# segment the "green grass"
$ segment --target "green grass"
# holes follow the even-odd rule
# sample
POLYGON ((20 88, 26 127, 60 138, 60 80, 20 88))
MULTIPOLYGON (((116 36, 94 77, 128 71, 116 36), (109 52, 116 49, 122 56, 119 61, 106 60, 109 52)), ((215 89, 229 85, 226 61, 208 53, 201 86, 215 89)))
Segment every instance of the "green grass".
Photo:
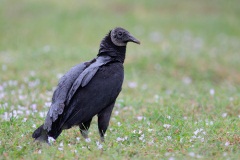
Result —
POLYGON ((181 1, 170 0, 134 1, 98 1, 94 2, 80 1, 34 0, 30 1, 24 0, 0 0, 0 138, 0 159, 196 159, 238 159, 240 155, 240 32, 240 1, 236 0, 228 1, 223 0, 181 1), (31 135, 35 127, 43 123, 45 114, 48 110, 48 104, 51 100, 52 92, 58 81, 59 77, 73 66, 83 61, 89 60, 96 56, 100 42, 106 33, 116 26, 122 26, 128 30, 141 41, 141 45, 129 44, 125 64, 125 79, 122 91, 115 106, 106 138, 106 142, 102 144, 103 149, 99 149, 96 143, 99 139, 97 128, 96 117, 92 122, 90 133, 91 142, 87 143, 81 136, 77 127, 64 131, 54 144, 50 146, 33 142, 31 135), (75 139, 80 136, 80 140, 75 139), (131 88, 132 83, 135 87, 131 88))

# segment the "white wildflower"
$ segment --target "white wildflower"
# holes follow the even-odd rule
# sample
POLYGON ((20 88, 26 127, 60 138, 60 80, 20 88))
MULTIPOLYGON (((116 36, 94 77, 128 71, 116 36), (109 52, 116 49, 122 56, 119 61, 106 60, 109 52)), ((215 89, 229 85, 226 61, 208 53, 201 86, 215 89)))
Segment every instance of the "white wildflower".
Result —
POLYGON ((58 150, 63 151, 63 148, 59 147, 58 150))
POLYGON ((164 128, 168 129, 172 126, 169 124, 164 124, 163 126, 164 128))
POLYGON ((135 82, 128 82, 128 87, 131 88, 136 88, 137 87, 137 83, 135 82))
POLYGON ((225 144, 225 146, 229 146, 230 144, 231 143, 227 141, 225 144))
POLYGON ((96 144, 98 148, 98 149, 102 149, 103 147, 103 145, 99 142, 97 140, 96 144))
POLYGON ((38 150, 38 154, 41 154, 43 152, 40 150, 38 150))
POLYGON ((147 129, 149 130, 147 131, 151 133, 153 130, 154 129, 147 129))
POLYGON ((153 145, 154 144, 154 140, 152 140, 148 142, 149 145, 153 145))
POLYGON ((86 138, 85 140, 88 144, 89 142, 90 144, 91 140, 90 138, 86 138))
POLYGON ((223 113, 222 116, 224 119, 227 115, 227 113, 223 113))
POLYGON ((194 132, 195 136, 196 135, 204 130, 201 128, 199 129, 198 129, 195 131, 194 132))
POLYGON ((170 136, 168 136, 164 139, 167 140, 171 140, 173 138, 170 136))
POLYGON ((145 121, 146 118, 142 116, 138 116, 137 118, 139 122, 140 121, 144 119, 145 121))
POLYGON ((195 153, 194 152, 190 152, 188 155, 192 157, 195 157, 195 153))
POLYGON ((170 121, 171 117, 172 116, 167 116, 167 120, 168 118, 170 121))
POLYGON ((27 120, 27 118, 23 118, 22 122, 26 122, 27 120))
POLYGON ((80 141, 80 137, 76 137, 76 140, 79 141, 80 141))
POLYGON ((180 143, 183 143, 183 138, 180 138, 180 143))
POLYGON ((117 124, 120 128, 121 124, 120 121, 119 123, 118 121, 117 124))
POLYGON ((193 80, 189 77, 183 77, 182 80, 183 83, 186 84, 190 84, 192 81, 193 80))
POLYGON ((34 124, 33 123, 32 128, 36 128, 36 124, 34 124))
POLYGON ((48 141, 51 145, 54 141, 55 143, 55 139, 52 137, 48 137, 48 141))
POLYGON ((143 133, 139 138, 139 140, 144 141, 144 139, 145 135, 143 133))
POLYGON ((215 90, 214 89, 210 89, 210 92, 209 90, 210 95, 214 96, 213 95, 215 94, 215 90))
POLYGON ((119 115, 119 111, 115 111, 114 113, 116 116, 119 115))
POLYGON ((122 141, 122 142, 126 139, 119 137, 115 140, 118 142, 122 141))
POLYGON ((62 142, 58 145, 61 147, 63 147, 63 142, 62 142))

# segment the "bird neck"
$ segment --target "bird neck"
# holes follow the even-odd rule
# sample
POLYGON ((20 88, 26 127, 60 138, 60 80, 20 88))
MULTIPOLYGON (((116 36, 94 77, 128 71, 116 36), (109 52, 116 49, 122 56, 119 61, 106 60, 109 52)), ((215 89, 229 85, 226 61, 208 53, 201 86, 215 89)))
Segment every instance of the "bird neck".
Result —
POLYGON ((114 60, 118 61, 122 63, 124 63, 126 51, 126 46, 118 46, 114 45, 112 41, 111 42, 110 34, 111 33, 107 34, 105 38, 103 38, 102 42, 101 40, 100 48, 97 56, 109 56, 114 60))

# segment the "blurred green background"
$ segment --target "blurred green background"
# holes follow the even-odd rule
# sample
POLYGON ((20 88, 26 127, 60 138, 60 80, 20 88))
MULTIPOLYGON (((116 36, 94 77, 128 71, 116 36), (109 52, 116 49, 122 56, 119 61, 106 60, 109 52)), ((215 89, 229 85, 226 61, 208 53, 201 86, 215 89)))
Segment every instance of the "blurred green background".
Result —
MULTIPOLYGON (((101 39, 114 27, 120 26, 126 29, 141 41, 141 45, 128 44, 125 65, 125 81, 115 110, 121 113, 118 115, 114 115, 110 125, 114 130, 108 131, 108 136, 103 155, 98 150, 94 153, 89 151, 85 154, 85 158, 95 159, 98 155, 111 160, 114 154, 116 159, 143 158, 169 158, 167 152, 172 152, 173 157, 184 159, 193 157, 191 153, 195 153, 203 158, 220 159, 224 155, 229 155, 233 159, 239 158, 240 99, 240 0, 185 0, 181 1, 173 0, 123 0, 111 1, 103 0, 95 1, 73 0, 68 1, 50 0, 0 0, 0 104, 1 126, 0 137, 4 137, 0 142, 1 146, 0 151, 3 159, 21 158, 26 159, 67 158, 65 157, 79 158, 79 155, 66 151, 62 153, 56 148, 44 149, 29 141, 34 124, 40 125, 45 119, 37 113, 30 115, 18 114, 18 119, 13 119, 9 122, 4 118, 21 106, 31 111, 33 104, 39 112, 49 110, 43 105, 51 100, 52 92, 60 76, 76 64, 92 59, 97 55, 101 39), (149 145, 135 140, 131 133, 138 126, 146 127, 150 121, 155 133, 145 135, 146 139, 154 139, 155 144, 160 144, 160 147, 149 145), (198 127, 206 129, 208 134, 205 142, 190 142, 191 135, 198 127), (125 135, 129 136, 129 141, 120 145, 115 142, 117 137, 125 135), (214 126, 208 127, 204 123, 199 125, 197 121, 203 121, 207 119, 213 121, 214 126), (171 132, 162 127, 164 123, 169 123, 174 126, 171 132), (114 119, 127 126, 119 130, 114 119), (145 116, 146 121, 137 121, 136 116, 145 116), (172 135, 172 141, 165 141, 163 136, 172 135), (173 117, 170 123, 166 118, 166 115, 173 117), (42 157, 37 156, 40 150, 44 151, 42 157), (26 123, 20 123, 23 118, 28 118, 26 123), (51 152, 58 153, 56 157, 51 157, 51 152), (230 142, 230 146, 226 148, 226 142, 230 142), (187 139, 183 144, 180 139, 187 139), (24 146, 20 151, 18 146, 24 146), (29 149, 29 142, 33 147, 29 149), (224 119, 225 112, 228 116, 224 119), (182 117, 188 117, 187 121, 182 117), (130 106, 131 110, 126 110, 130 106)), ((70 144, 75 143, 75 137, 79 135, 78 129, 64 132, 59 141, 70 144)), ((88 145, 93 149, 95 144, 80 143, 73 146, 82 147, 88 145)), ((92 131, 96 131, 97 126, 94 122, 92 131)), ((97 138, 97 134, 91 137, 97 138)), ((87 151, 83 149, 80 153, 87 151)))

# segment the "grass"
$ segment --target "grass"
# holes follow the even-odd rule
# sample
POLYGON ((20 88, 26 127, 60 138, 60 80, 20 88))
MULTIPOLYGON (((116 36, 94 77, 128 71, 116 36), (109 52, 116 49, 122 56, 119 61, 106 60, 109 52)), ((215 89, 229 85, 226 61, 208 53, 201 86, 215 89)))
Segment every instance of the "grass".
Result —
POLYGON ((88 2, 84 1, 70 1, 62 2, 55 0, 12 1, 0 0, 0 129, 0 159, 238 159, 240 155, 240 61, 239 51, 240 47, 240 22, 239 18, 240 2, 236 0, 230 1, 219 0, 207 1, 208 0, 194 1, 187 0, 180 2, 172 0, 166 1, 117 1, 113 2, 105 1, 88 2), (53 90, 57 83, 60 76, 73 66, 96 56, 101 39, 114 26, 121 26, 127 29, 143 43, 140 45, 128 44, 125 66, 125 79, 122 91, 118 99, 112 116, 105 143, 99 144, 99 136, 97 130, 96 117, 92 122, 90 133, 91 142, 85 142, 76 127, 65 131, 62 134, 52 146, 33 142, 31 135, 35 128, 43 123, 51 98, 53 90))

